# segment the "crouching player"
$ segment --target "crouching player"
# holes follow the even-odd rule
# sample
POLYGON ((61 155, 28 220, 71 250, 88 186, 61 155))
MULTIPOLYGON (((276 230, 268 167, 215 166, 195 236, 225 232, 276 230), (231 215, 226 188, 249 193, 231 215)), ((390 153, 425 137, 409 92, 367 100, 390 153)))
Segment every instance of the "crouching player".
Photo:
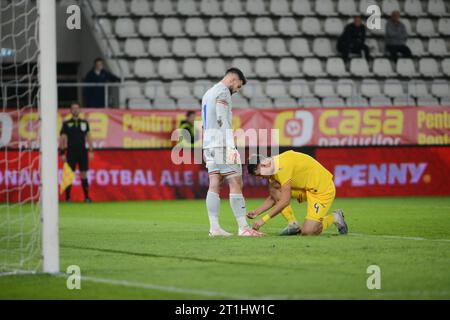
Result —
POLYGON ((317 161, 308 155, 290 150, 279 155, 269 158, 265 158, 259 155, 254 155, 250 157, 247 167, 249 174, 269 180, 270 195, 260 207, 255 210, 257 212, 250 213, 248 217, 253 217, 266 211, 271 209, 269 213, 253 224, 253 228, 257 230, 263 226, 266 222, 278 214, 290 205, 291 196, 296 198, 298 202, 307 202, 307 213, 303 227, 301 230, 301 235, 318 235, 328 228, 331 224, 335 224, 340 234, 348 234, 348 229, 342 210, 336 210, 331 214, 327 214, 335 197, 335 188, 332 174, 317 161))

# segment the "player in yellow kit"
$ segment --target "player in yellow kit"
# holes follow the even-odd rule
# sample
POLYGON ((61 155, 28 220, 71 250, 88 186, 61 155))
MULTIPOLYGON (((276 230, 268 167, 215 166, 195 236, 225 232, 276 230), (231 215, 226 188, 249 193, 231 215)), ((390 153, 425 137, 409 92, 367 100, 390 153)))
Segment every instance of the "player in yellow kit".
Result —
POLYGON ((249 218, 253 218, 270 209, 269 213, 253 224, 253 228, 257 230, 269 220, 290 206, 291 197, 296 198, 298 202, 307 202, 307 213, 303 227, 301 231, 301 235, 318 235, 332 224, 335 224, 340 234, 348 234, 348 228, 342 210, 336 210, 330 214, 327 214, 333 202, 336 193, 332 174, 316 160, 308 155, 290 150, 279 155, 269 158, 265 158, 259 155, 255 155, 250 158, 247 166, 249 174, 261 177, 269 180, 270 197, 265 200, 263 204, 248 215, 249 218))

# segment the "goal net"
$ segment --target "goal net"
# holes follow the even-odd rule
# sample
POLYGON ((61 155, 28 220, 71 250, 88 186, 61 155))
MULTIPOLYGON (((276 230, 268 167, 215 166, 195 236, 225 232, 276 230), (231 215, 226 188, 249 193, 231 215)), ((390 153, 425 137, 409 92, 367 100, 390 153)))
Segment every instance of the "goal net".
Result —
POLYGON ((0 0, 0 7, 0 181, 0 275, 42 271, 44 263, 43 254, 43 221, 45 217, 43 213, 43 197, 42 164, 46 162, 41 149, 42 118, 41 107, 42 81, 39 76, 42 68, 41 59, 42 50, 39 45, 40 39, 40 19, 39 0, 0 0))

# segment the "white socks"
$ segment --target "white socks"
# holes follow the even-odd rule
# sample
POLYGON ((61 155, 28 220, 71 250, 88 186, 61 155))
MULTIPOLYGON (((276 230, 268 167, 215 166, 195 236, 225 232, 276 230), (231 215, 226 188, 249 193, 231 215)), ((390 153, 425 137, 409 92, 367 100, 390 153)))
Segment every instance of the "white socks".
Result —
POLYGON ((210 223, 210 229, 212 230, 219 229, 220 227, 219 223, 220 203, 220 198, 218 194, 217 193, 208 191, 207 193, 206 202, 206 206, 208 211, 208 215, 210 223))
POLYGON ((245 200, 242 194, 234 194, 230 193, 229 195, 230 205, 234 214, 240 230, 241 230, 248 227, 248 225, 246 219, 246 207, 245 200))

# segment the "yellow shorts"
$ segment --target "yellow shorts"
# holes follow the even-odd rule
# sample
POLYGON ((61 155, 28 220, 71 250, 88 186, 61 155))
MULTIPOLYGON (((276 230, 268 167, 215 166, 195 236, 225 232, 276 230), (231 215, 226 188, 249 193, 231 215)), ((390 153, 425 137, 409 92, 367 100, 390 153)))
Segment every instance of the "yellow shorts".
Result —
POLYGON ((330 180, 330 184, 324 192, 318 193, 302 190, 291 190, 291 196, 296 199, 299 203, 307 201, 307 214, 305 219, 320 222, 327 214, 334 200, 336 192, 334 183, 330 180))

